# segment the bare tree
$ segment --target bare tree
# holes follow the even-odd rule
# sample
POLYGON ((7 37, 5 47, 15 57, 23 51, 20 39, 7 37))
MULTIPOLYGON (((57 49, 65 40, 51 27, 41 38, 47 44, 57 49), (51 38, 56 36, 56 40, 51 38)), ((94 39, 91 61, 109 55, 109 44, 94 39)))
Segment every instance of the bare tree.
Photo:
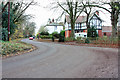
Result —
POLYGON ((90 2, 90 1, 83 1, 82 3, 83 5, 81 6, 84 6, 84 12, 86 15, 86 25, 88 30, 90 27, 89 23, 89 19, 90 15, 92 12, 93 7, 89 6, 85 6, 88 5, 92 4, 90 2))
POLYGON ((18 21, 22 16, 24 13, 30 6, 35 5, 38 3, 33 0, 29 2, 24 2, 23 0, 20 2, 16 2, 13 4, 17 4, 12 8, 15 10, 13 10, 15 14, 17 14, 14 18, 14 22, 18 22, 18 21))
POLYGON ((50 3, 49 7, 48 5, 47 8, 52 8, 50 9, 55 11, 52 11, 60 14, 58 18, 57 20, 56 18, 57 21, 61 19, 60 18, 64 15, 69 15, 71 26, 71 35, 69 35, 73 38, 75 38, 75 23, 77 19, 83 11, 84 9, 83 5, 81 8, 80 5, 82 5, 82 1, 74 0, 67 0, 63 1, 59 1, 55 2, 57 1, 50 3))
POLYGON ((66 1, 62 3, 61 1, 61 3, 59 2, 56 3, 58 4, 61 9, 62 7, 62 10, 68 14, 70 19, 71 25, 71 37, 74 38, 75 38, 75 23, 77 19, 83 11, 84 9, 84 7, 78 7, 83 4, 80 3, 83 3, 76 0, 75 1, 71 0, 66 0, 66 1))
POLYGON ((120 12, 120 1, 112 1, 112 0, 109 2, 107 1, 101 2, 101 5, 97 3, 96 3, 93 5, 87 5, 93 7, 97 7, 105 10, 110 13, 111 17, 110 15, 111 19, 112 29, 112 38, 116 37, 116 32, 117 34, 118 29, 117 25, 120 12), (103 6, 100 6, 102 5, 109 5, 110 7, 110 9, 103 6))

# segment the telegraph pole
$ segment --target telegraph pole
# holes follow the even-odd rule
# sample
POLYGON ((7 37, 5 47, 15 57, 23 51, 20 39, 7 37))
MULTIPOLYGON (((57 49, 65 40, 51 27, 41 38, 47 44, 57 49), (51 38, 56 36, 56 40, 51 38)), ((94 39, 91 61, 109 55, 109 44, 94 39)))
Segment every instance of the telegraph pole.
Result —
POLYGON ((10 0, 8 3, 8 42, 10 39, 9 40, 10 37, 10 0))

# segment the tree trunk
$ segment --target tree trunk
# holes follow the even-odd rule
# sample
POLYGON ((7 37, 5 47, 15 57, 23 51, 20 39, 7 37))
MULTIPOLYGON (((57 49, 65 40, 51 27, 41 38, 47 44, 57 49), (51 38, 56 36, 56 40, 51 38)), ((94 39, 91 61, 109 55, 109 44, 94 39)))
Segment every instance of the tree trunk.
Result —
MULTIPOLYGON (((112 3, 111 10, 112 8, 111 14, 111 18, 112 30, 112 38, 118 37, 117 36, 117 32, 118 34, 117 29, 118 17, 119 13, 119 9, 116 9, 115 5, 116 6, 112 1, 112 3)), ((119 3, 118 4, 119 6, 119 3)))
POLYGON ((114 25, 112 25, 112 38, 115 38, 116 36, 116 28, 115 30, 114 25))
POLYGON ((72 10, 71 11, 72 14, 70 15, 71 23, 71 32, 70 37, 74 39, 75 37, 75 22, 72 10))
POLYGON ((70 36, 71 38, 75 38, 75 23, 71 23, 71 32, 70 36))
POLYGON ((112 38, 118 37, 117 36, 117 22, 116 15, 111 15, 111 19, 112 29, 112 38))
POLYGON ((87 28, 87 30, 90 28, 89 21, 88 22, 89 16, 89 14, 87 14, 86 24, 87 28))

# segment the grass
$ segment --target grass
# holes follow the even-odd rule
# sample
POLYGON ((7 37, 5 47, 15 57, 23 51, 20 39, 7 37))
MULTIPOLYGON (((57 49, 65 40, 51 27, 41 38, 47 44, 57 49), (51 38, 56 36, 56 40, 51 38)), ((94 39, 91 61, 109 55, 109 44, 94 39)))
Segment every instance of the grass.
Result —
POLYGON ((9 41, 0 41, 0 45, 2 45, 1 50, 0 56, 1 55, 3 56, 13 54, 17 54, 17 52, 22 52, 20 51, 28 50, 32 48, 32 45, 22 42, 18 39, 19 40, 14 40, 7 42, 9 41))
POLYGON ((76 39, 72 37, 69 37, 65 38, 66 43, 67 42, 72 41, 76 41, 76 39))
POLYGON ((77 38, 76 41, 80 43, 83 43, 84 40, 84 44, 86 39, 87 39, 91 42, 89 43, 98 44, 118 44, 118 38, 112 38, 104 37, 100 38, 102 37, 93 38, 89 37, 84 39, 80 38, 77 38))
POLYGON ((119 47, 120 43, 119 45, 120 41, 117 37, 115 38, 109 38, 105 36, 104 37, 100 37, 94 38, 89 37, 86 39, 77 38, 76 42, 80 44, 86 44, 85 40, 86 41, 88 41, 88 43, 87 44, 99 46, 112 47, 119 47))

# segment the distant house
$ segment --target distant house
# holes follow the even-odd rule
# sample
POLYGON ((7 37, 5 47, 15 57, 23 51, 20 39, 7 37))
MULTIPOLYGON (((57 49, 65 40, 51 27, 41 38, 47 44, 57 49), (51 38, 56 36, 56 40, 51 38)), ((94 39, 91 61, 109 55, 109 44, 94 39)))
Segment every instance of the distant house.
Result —
POLYGON ((54 20, 45 26, 48 31, 49 34, 53 34, 51 33, 56 32, 60 33, 63 29, 63 25, 58 23, 54 22, 54 20))
MULTIPOLYGON (((75 37, 87 37, 87 32, 86 19, 88 17, 84 16, 79 16, 75 23, 75 37)), ((99 16, 99 12, 98 11, 90 15, 89 19, 89 23, 90 27, 94 27, 93 26, 97 29, 97 32, 100 37, 102 36, 102 21, 103 21, 99 16)), ((68 15, 66 15, 65 18, 65 37, 70 37, 71 31, 71 26, 70 19, 68 15)))
POLYGON ((112 34, 112 26, 102 26, 102 35, 104 36, 108 36, 109 38, 112 34))
MULTIPOLYGON (((109 38, 112 34, 112 25, 110 26, 111 25, 107 26, 102 26, 102 35, 104 36, 108 36, 109 38)), ((118 25, 117 23, 117 28, 120 32, 120 16, 119 14, 118 25)))

